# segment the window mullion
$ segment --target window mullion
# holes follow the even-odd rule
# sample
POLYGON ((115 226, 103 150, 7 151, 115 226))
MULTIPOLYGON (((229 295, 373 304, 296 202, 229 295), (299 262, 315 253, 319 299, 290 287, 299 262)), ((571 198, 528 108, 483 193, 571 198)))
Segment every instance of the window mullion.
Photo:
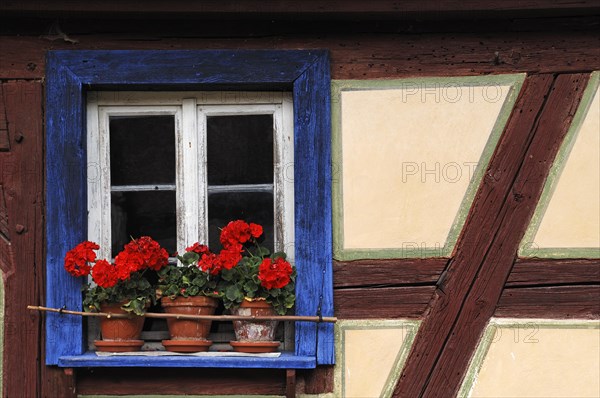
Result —
POLYGON ((198 179, 194 171, 199 163, 197 126, 196 103, 196 98, 185 98, 182 104, 182 120, 179 128, 176 128, 177 155, 176 164, 177 206, 177 250, 182 253, 186 247, 200 239, 201 232, 198 223, 192 220, 200 220, 200 210, 198 205, 199 191, 198 179))
POLYGON ((202 243, 208 242, 208 200, 207 183, 208 179, 207 174, 207 119, 206 114, 199 106, 195 112, 197 124, 197 144, 195 147, 197 151, 197 165, 192 169, 198 171, 195 177, 195 181, 198 187, 196 199, 195 203, 198 210, 197 226, 198 230, 198 241, 202 243))
POLYGON ((208 193, 215 193, 248 192, 265 192, 272 193, 274 190, 274 184, 238 184, 236 185, 207 185, 207 189, 208 193))
POLYGON ((280 214, 281 220, 280 225, 276 224, 277 242, 281 245, 277 249, 287 253, 289 261, 294 262, 294 224, 294 134, 293 103, 291 97, 284 95, 282 99, 282 104, 276 107, 277 111, 274 115, 274 153, 275 209, 276 214, 280 214))
POLYGON ((102 224, 101 220, 102 208, 102 200, 104 196, 101 192, 102 186, 101 182, 102 168, 100 164, 99 117, 97 104, 96 93, 90 93, 88 96, 87 109, 87 189, 88 213, 88 224, 87 239, 96 242, 101 241, 102 233, 102 224))
POLYGON ((95 218, 99 224, 100 235, 96 237, 95 241, 100 245, 100 249, 98 253, 98 258, 112 258, 111 206, 111 191, 110 146, 109 112, 103 107, 96 108, 98 116, 97 126, 99 126, 98 151, 98 155, 97 159, 100 172, 98 179, 100 193, 99 197, 100 211, 99 217, 95 218))
POLYGON ((143 185, 111 185, 111 192, 130 192, 151 191, 176 191, 177 188, 176 185, 170 184, 147 184, 143 185))

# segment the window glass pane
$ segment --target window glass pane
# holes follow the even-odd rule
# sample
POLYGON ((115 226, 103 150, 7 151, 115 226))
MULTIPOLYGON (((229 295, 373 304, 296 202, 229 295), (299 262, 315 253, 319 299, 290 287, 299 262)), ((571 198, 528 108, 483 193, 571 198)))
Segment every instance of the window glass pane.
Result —
POLYGON ((242 115, 240 116, 213 116, 207 118, 207 169, 209 185, 250 184, 273 183, 273 115, 242 115))
POLYGON ((175 131, 174 116, 168 115, 166 116, 140 116, 110 117, 110 147, 111 181, 112 185, 161 184, 175 184, 175 131))
POLYGON ((121 251, 124 245, 130 241, 131 237, 150 236, 161 244, 171 255, 176 251, 176 198, 175 191, 146 191, 144 192, 112 192, 111 215, 112 252, 113 257, 121 251))
POLYGON ((240 219, 262 225, 264 229, 263 237, 258 241, 264 246, 272 251, 274 246, 273 194, 262 192, 236 192, 232 193, 217 193, 209 194, 208 199, 209 229, 209 245, 213 251, 218 251, 222 248, 219 239, 221 229, 230 221, 240 219))

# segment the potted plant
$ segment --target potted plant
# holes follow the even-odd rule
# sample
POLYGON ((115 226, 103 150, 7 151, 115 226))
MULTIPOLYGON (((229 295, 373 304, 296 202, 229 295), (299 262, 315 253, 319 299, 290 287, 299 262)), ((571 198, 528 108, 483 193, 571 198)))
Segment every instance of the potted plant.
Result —
MULTIPOLYGON (((230 310, 234 315, 257 316, 285 315, 295 304, 295 286, 296 272, 295 267, 286 260, 286 253, 280 252, 271 254, 268 249, 260 245, 258 241, 264 231, 260 225, 237 220, 229 223, 221 232, 220 239, 223 249, 219 256, 225 252, 227 258, 231 258, 231 262, 225 262, 221 270, 221 284, 222 298, 225 308, 230 310)), ((264 352, 275 351, 280 343, 274 340, 274 335, 278 322, 274 320, 264 321, 243 321, 233 321, 236 341, 230 342, 235 351, 252 352, 264 352)), ((218 260, 218 256, 202 256, 204 261, 218 260)))
POLYGON ((127 243, 112 263, 102 259, 98 259, 95 251, 99 249, 99 245, 89 241, 84 241, 66 253, 63 266, 72 276, 79 277, 91 275, 94 284, 87 283, 81 288, 84 293, 83 306, 85 311, 97 311, 115 314, 129 314, 127 318, 103 317, 100 323, 102 339, 94 342, 98 351, 138 351, 144 343, 139 339, 144 321, 144 313, 149 304, 156 301, 155 289, 149 281, 146 274, 149 270, 158 271, 168 263, 168 252, 150 237, 144 236, 127 243))
MULTIPOLYGON (((183 255, 177 256, 181 266, 171 264, 163 268, 159 273, 159 293, 162 297, 161 304, 166 313, 193 315, 213 315, 218 305, 218 298, 217 286, 219 278, 219 269, 215 267, 206 267, 206 262, 200 262, 201 256, 210 253, 208 247, 197 242, 188 247, 183 255)), ((211 326, 211 320, 202 320, 167 318, 167 323, 171 339, 161 341, 167 350, 177 352, 192 352, 207 351, 212 342, 207 339, 211 326)))

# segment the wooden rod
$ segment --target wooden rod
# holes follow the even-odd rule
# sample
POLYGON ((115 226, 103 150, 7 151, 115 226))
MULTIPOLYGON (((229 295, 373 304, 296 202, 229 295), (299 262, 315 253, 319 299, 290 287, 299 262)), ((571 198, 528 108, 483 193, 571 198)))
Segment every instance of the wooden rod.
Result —
MULTIPOLYGON (((181 319, 204 320, 248 320, 265 321, 269 320, 286 321, 296 321, 317 322, 333 323, 337 322, 337 317, 301 316, 290 315, 280 316, 248 316, 226 315, 195 315, 168 313, 151 313, 149 312, 144 315, 149 318, 170 318, 181 319)), ((63 309, 29 305, 26 309, 47 312, 53 312, 63 314, 97 317, 116 318, 130 318, 131 314, 123 314, 99 312, 89 312, 75 311, 63 309)))

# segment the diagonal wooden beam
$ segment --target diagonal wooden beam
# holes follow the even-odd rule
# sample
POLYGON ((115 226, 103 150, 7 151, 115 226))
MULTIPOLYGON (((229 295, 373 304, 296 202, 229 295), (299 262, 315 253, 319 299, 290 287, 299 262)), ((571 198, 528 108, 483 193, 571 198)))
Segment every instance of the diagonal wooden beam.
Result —
POLYGON ((447 397, 456 395, 472 354, 489 319, 493 314, 515 259, 519 243, 532 215, 554 158, 567 131, 590 75, 585 74, 553 75, 532 75, 526 79, 514 109, 484 177, 456 247, 454 256, 442 277, 432 298, 394 393, 393 397, 447 397))

